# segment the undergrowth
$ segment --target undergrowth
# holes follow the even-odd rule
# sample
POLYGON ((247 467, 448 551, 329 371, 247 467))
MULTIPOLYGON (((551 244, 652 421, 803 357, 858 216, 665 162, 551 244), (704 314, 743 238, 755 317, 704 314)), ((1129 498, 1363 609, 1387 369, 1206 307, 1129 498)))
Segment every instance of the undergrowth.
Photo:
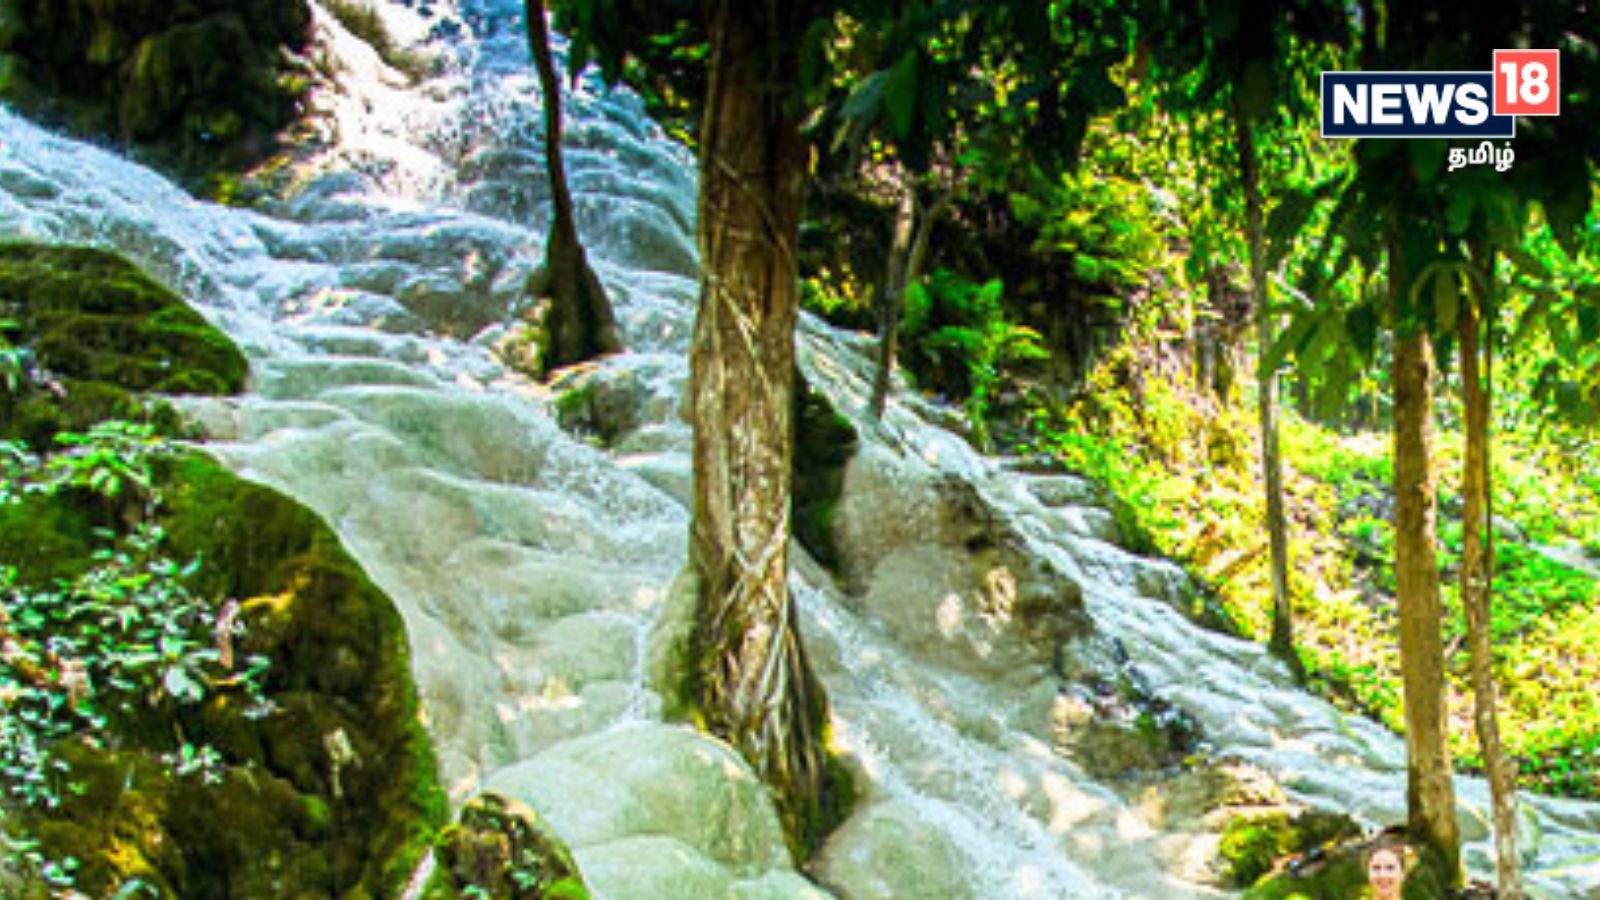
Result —
MULTIPOLYGON (((1134 528, 1153 550, 1181 562, 1212 590, 1244 635, 1262 641, 1270 634, 1271 596, 1255 411, 1244 401, 1221 402, 1196 388, 1187 373, 1148 350, 1124 347, 1102 359, 1076 403, 1064 409, 1035 409, 1031 447, 1107 484, 1125 503, 1134 528)), ((1600 668, 1600 578, 1568 560, 1600 547, 1600 491, 1579 457, 1560 452, 1558 440, 1523 429, 1497 435, 1493 451, 1496 530, 1492 628, 1496 672, 1501 689, 1501 729, 1507 750, 1520 765, 1522 785, 1544 793, 1600 797, 1600 704, 1592 680, 1600 668)), ((1381 433, 1340 434, 1288 411, 1281 430, 1290 532, 1290 582, 1297 644, 1314 688, 1344 707, 1368 714, 1397 731, 1403 730, 1394 582, 1390 438, 1381 433)), ((1462 541, 1457 483, 1463 449, 1460 435, 1441 428, 1435 455, 1440 514, 1439 562, 1444 600, 1452 744, 1459 766, 1470 771, 1482 767, 1473 726, 1465 621, 1456 580, 1462 541)))
MULTIPOLYGON (((57 450, 37 456, 18 442, 0 441, 0 505, 72 495, 87 505, 103 507, 117 526, 97 529, 93 561, 78 574, 51 584, 20 584, 16 569, 0 564, 0 793, 0 805, 52 810, 80 789, 72 768, 58 750, 66 745, 115 746, 132 722, 158 709, 197 704, 224 692, 264 716, 271 708, 261 691, 266 658, 235 659, 233 648, 243 624, 188 589, 199 563, 172 559, 164 545, 164 533, 154 520, 161 498, 152 481, 152 461, 172 451, 148 426, 112 421, 98 424, 88 432, 57 435, 57 450)), ((222 758, 212 746, 178 734, 162 759, 176 775, 212 779, 222 758)), ((12 836, 10 854, 58 890, 72 887, 76 859, 45 859, 29 841, 12 836)))

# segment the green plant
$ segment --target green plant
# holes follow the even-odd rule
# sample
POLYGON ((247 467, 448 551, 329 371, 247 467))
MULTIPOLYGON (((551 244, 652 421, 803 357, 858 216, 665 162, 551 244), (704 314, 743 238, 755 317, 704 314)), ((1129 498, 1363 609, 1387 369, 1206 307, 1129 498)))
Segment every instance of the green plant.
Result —
MULTIPOLYGON (((171 449, 146 426, 106 421, 85 434, 59 434, 60 451, 36 457, 17 443, 0 442, 0 502, 45 504, 87 497, 130 501, 133 517, 116 517, 114 526, 97 529, 90 564, 77 575, 48 584, 23 583, 16 568, 0 565, 0 766, 0 792, 6 802, 25 808, 54 809, 76 788, 71 768, 57 750, 70 742, 114 748, 154 711, 175 723, 172 748, 161 757, 176 775, 212 779, 223 759, 214 747, 183 736, 178 711, 224 693, 244 705, 248 716, 265 715, 271 708, 262 691, 267 658, 234 653, 243 626, 231 602, 218 609, 188 588, 200 563, 174 560, 164 549, 164 534, 153 518, 160 504, 151 466, 171 449)), ((74 860, 44 860, 23 840, 9 854, 52 886, 70 886, 74 860)), ((134 897, 139 887, 124 885, 121 896, 134 897)))
POLYGON ((0 319, 0 394, 15 395, 21 391, 25 379, 24 350, 13 345, 5 335, 5 331, 19 327, 19 323, 10 319, 0 319))
POLYGON ((1025 361, 1046 359, 1050 355, 1037 331, 1009 320, 1002 305, 1003 284, 998 278, 979 285, 947 269, 939 269, 925 282, 908 287, 903 330, 913 370, 930 375, 934 386, 943 388, 962 401, 980 445, 987 445, 987 416, 995 391, 1014 366, 1025 361))

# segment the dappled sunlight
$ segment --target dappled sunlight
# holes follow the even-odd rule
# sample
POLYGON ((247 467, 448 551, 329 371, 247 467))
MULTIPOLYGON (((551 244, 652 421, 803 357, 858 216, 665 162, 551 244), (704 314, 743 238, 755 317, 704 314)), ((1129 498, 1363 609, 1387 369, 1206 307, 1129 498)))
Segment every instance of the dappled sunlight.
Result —
POLYGON ((967 617, 965 600, 958 594, 953 592, 945 595, 937 605, 935 615, 939 632, 946 640, 956 640, 962 635, 967 617))
MULTIPOLYGON (((1040 788, 1048 799, 1050 806, 1048 827, 1051 832, 1061 834, 1069 832, 1106 809, 1105 801, 1090 795, 1060 775, 1046 772, 1040 779, 1040 788)), ((1122 825, 1119 817, 1118 828, 1121 834, 1122 825)))

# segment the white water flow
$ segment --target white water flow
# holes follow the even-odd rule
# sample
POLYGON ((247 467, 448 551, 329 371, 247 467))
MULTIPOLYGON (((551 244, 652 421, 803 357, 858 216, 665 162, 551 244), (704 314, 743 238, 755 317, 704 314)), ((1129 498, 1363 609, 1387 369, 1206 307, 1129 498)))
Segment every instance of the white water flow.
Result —
MULTIPOLYGON (((591 368, 597 408, 618 437, 607 447, 557 427, 553 393, 507 370, 490 349, 512 318, 519 286, 541 254, 548 202, 538 138, 540 108, 516 0, 383 0, 378 6, 400 42, 438 55, 437 71, 413 85, 318 9, 318 64, 332 76, 315 97, 323 152, 303 164, 292 197, 261 213, 197 203, 161 176, 95 147, 49 134, 0 109, 0 237, 115 247, 185 294, 252 355, 253 385, 243 398, 186 402, 209 436, 207 447, 244 476, 278 487, 323 514, 406 617, 422 706, 453 799, 493 786, 533 804, 569 841, 597 896, 611 900, 738 898, 1168 898, 1222 895, 1212 858, 1228 804, 1297 803, 1350 813, 1371 828, 1404 818, 1403 743, 1379 728, 1298 692, 1259 647, 1194 628, 1168 604, 1184 578, 1175 568, 1121 551, 1091 490, 1071 477, 1026 475, 978 455, 938 423, 942 413, 901 393, 883 426, 865 423, 870 342, 807 318, 799 340, 806 373, 863 432, 839 513, 845 574, 836 580, 799 553, 794 580, 809 645, 833 701, 838 742, 862 781, 858 807, 802 879, 785 852, 770 805, 745 766, 718 743, 662 720, 647 674, 652 637, 686 554, 690 432, 678 416, 695 295, 694 160, 650 125, 637 98, 583 81, 567 99, 568 161, 583 235, 617 306, 629 351, 591 368), (1090 702, 1060 674, 1134 683, 1187 715, 1200 729, 1202 762, 1129 776, 1094 776, 1060 749, 1062 725, 1090 702), (1049 637, 1076 583, 1094 630, 1059 649, 1049 637)), ((1529 798, 1523 808, 1530 881, 1541 897, 1600 898, 1600 804, 1529 798)), ((1469 862, 1488 873, 1484 785, 1461 779, 1469 862)))

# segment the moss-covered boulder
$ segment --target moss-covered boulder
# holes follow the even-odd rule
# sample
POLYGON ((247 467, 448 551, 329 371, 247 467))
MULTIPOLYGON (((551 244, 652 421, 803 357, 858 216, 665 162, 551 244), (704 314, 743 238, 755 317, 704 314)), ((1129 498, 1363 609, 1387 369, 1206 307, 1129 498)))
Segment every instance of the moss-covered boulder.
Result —
POLYGON ((174 419, 142 394, 229 394, 242 388, 249 366, 238 348, 170 290, 121 257, 99 249, 0 243, 0 338, 24 351, 31 390, 8 391, 0 384, 0 437, 20 439, 42 450, 60 430, 80 430, 102 419, 156 420, 170 429, 174 419))
MULTIPOLYGON (((160 521, 172 557, 201 564, 188 580, 189 590, 220 605, 234 603, 247 631, 230 650, 240 659, 258 655, 270 660, 263 689, 275 708, 261 717, 222 693, 200 705, 160 704, 111 716, 114 741, 104 746, 71 743, 59 749, 74 785, 58 811, 24 811, 19 818, 50 859, 76 858, 81 867, 76 886, 94 896, 107 896, 133 878, 180 897, 389 897, 405 881, 447 813, 427 737, 420 724, 403 621, 385 594, 368 579, 325 524, 306 508, 274 490, 243 481, 198 453, 159 463, 160 521), (174 735, 217 751, 221 761, 208 778, 179 774, 161 758, 174 750, 174 735)), ((116 526, 82 498, 64 494, 0 508, 0 546, 26 586, 88 568, 96 542, 91 529, 116 526), (38 536, 55 557, 10 552, 38 536)))
MULTIPOLYGON (((1323 859, 1334 843, 1358 836, 1361 830, 1348 816, 1308 810, 1293 813, 1279 809, 1250 814, 1241 814, 1232 819, 1225 828, 1219 848, 1219 853, 1234 884, 1241 887, 1250 887, 1275 870, 1281 862, 1291 858, 1299 859, 1310 853, 1312 861, 1323 859)), ((1345 884, 1335 871, 1333 881, 1337 884, 1345 884)), ((1311 871, 1320 872, 1329 866, 1313 866, 1311 871)), ((1305 869, 1297 866, 1289 871, 1296 875, 1305 869)), ((1348 894, 1334 894, 1340 897, 1352 896, 1348 894)))
POLYGON ((146 147, 184 171, 196 172, 251 163, 273 147, 273 135, 293 119, 306 79, 285 60, 304 49, 311 36, 311 12, 305 0, 25 0, 0 0, 0 97, 53 124, 146 147))
POLYGON ((449 900, 473 896, 512 900, 588 900, 590 895, 568 848, 530 806, 494 793, 484 793, 463 807, 456 823, 442 831, 436 849, 438 865, 423 894, 425 900, 449 900))
MULTIPOLYGON (((134 508, 85 489, 35 493, 0 508, 0 563, 16 568, 18 589, 41 591, 99 565, 93 554, 141 526, 160 526, 164 554, 195 566, 162 574, 244 631, 215 632, 216 651, 236 670, 253 657, 268 661, 259 687, 272 708, 265 713, 224 688, 208 692, 202 703, 154 694, 137 704, 107 704, 104 727, 91 735, 57 741, 50 752, 65 765, 59 808, 7 804, 8 827, 31 835, 49 860, 77 860, 76 889, 90 896, 111 896, 134 880, 167 897, 396 897, 447 816, 429 742, 420 722, 404 624, 396 609, 313 512, 277 491, 242 480, 202 453, 171 451, 154 458, 134 508), (183 748, 206 747, 216 758, 202 768, 183 765, 183 748)), ((52 406, 54 412, 4 420, 4 437, 38 436, 27 429, 82 426, 100 412, 119 414, 145 390, 237 389, 246 369, 236 348, 177 299, 121 260, 93 251, 0 247, 0 318, 9 318, 8 340, 32 353, 28 383, 4 396, 17 409, 52 406), (115 401, 107 407, 82 404, 84 384, 115 401)))
POLYGON ((1244 893, 1246 900, 1358 900, 1367 896, 1364 860, 1361 851, 1351 848, 1339 848, 1267 878, 1244 893))

